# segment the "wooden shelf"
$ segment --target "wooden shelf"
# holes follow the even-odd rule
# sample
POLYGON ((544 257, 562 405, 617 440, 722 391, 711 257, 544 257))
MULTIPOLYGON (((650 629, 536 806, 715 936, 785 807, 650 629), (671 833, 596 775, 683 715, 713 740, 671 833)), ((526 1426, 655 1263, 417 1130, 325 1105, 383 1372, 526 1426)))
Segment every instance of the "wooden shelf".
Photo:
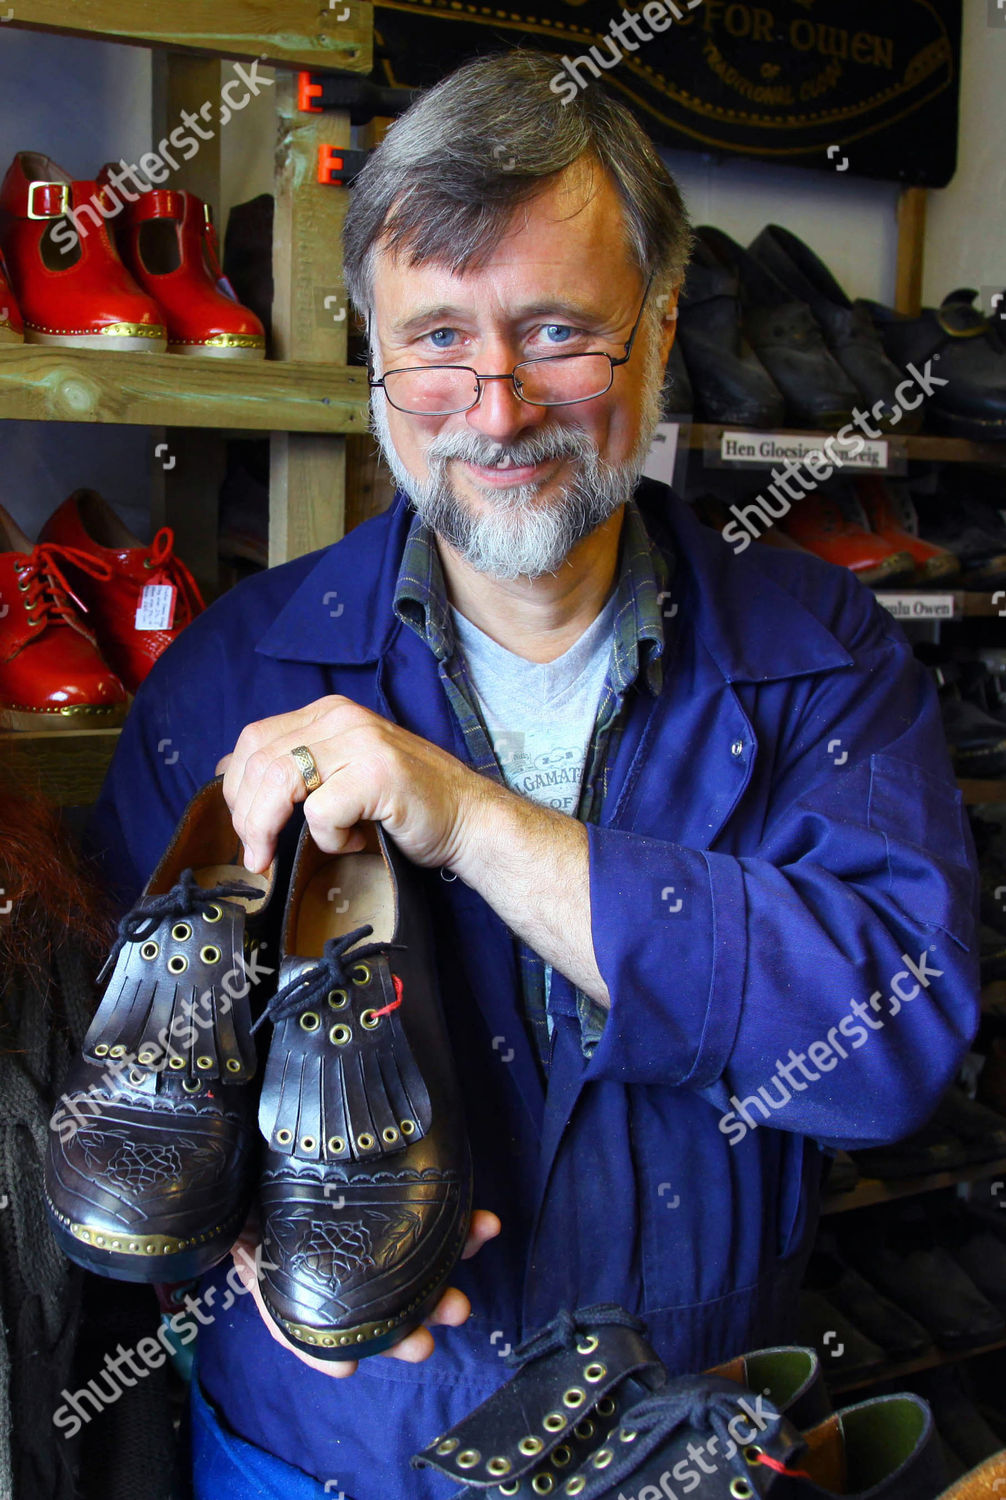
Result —
POLYGON ((251 362, 142 353, 134 354, 27 344, 0 347, 0 417, 8 419, 342 434, 367 432, 367 373, 360 367, 273 360, 251 362))
POLYGON ((1006 779, 980 779, 958 778, 957 784, 963 795, 965 804, 971 805, 990 803, 1006 802, 1006 779))
MULTIPOLYGON (((905 453, 909 459, 936 461, 1006 465, 1006 443, 980 443, 934 435, 904 436, 893 433, 880 435, 905 453)), ((749 433, 753 436, 762 436, 761 429, 748 429, 738 425, 693 423, 685 422, 680 424, 678 440, 680 447, 718 453, 723 432, 749 433)), ((818 435, 823 440, 834 433, 822 431, 818 433, 805 429, 772 428, 777 435, 806 438, 818 435)), ((758 466, 769 470, 779 459, 767 459, 758 466)), ((848 472, 854 475, 860 471, 849 468, 848 472)))
POLYGON ((864 1208, 955 1186, 960 1183, 976 1181, 1006 1174, 1006 1158, 998 1158, 987 1162, 971 1164, 949 1171, 895 1180, 864 1178, 849 1192, 825 1196, 822 1205, 822 1214, 830 1215, 864 1208))
POLYGON ((1006 1348, 1006 1338, 975 1348, 951 1351, 937 1348, 915 1360, 881 1367, 877 1370, 844 1382, 839 1376, 832 1380, 826 1376, 829 1391, 836 1395, 873 1387, 881 1383, 899 1380, 921 1372, 993 1352, 1006 1348))
POLYGON ((343 0, 327 7, 315 0, 273 0, 266 6, 254 0, 220 0, 211 6, 203 0, 174 0, 159 10, 144 0, 78 0, 70 7, 65 0, 18 0, 9 25, 121 43, 170 48, 177 51, 235 58, 255 58, 287 68, 341 70, 368 74, 373 66, 373 5, 363 0, 343 0))
POLYGON ((88 806, 96 800, 106 770, 113 754, 120 730, 115 728, 71 730, 0 731, 0 763, 10 768, 17 777, 41 788, 48 797, 59 806, 88 806))

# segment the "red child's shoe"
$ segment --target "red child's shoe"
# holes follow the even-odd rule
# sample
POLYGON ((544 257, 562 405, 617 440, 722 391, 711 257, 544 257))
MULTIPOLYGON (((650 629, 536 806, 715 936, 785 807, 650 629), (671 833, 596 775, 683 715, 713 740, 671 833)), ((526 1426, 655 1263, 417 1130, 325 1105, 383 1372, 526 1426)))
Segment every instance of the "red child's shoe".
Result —
POLYGON ((905 485, 898 492, 880 476, 861 476, 857 483, 857 494, 868 518, 872 531, 897 548, 909 553, 915 562, 919 580, 925 582, 946 581, 961 570, 958 558, 946 549, 919 537, 917 514, 905 485))
POLYGON ((41 153, 23 152, 15 156, 0 190, 3 253, 24 322, 26 342, 135 352, 164 350, 165 338, 164 320, 155 301, 138 288, 122 263, 111 238, 106 220, 118 212, 119 200, 112 190, 93 181, 76 181, 41 153))
POLYGON ((0 255, 0 344, 11 343, 23 343, 23 322, 12 292, 3 261, 2 255, 0 255))
POLYGON ((63 571, 71 561, 98 578, 106 574, 105 564, 82 554, 74 556, 72 550, 42 543, 33 545, 10 516, 0 506, 0 726, 7 729, 72 729, 119 724, 124 716, 128 697, 120 681, 101 657, 94 638, 85 625, 63 571))
POLYGON ((819 490, 797 501, 781 524, 787 534, 807 549, 825 560, 850 569, 865 584, 890 586, 895 582, 907 581, 914 577, 914 563, 910 554, 870 531, 857 505, 819 490))
POLYGON ((131 533, 107 502, 97 492, 84 489, 74 492, 45 523, 41 539, 67 546, 108 568, 107 581, 81 571, 78 589, 94 625, 102 652, 130 691, 135 691, 156 660, 191 620, 205 608, 200 592, 186 565, 173 553, 173 534, 170 528, 161 528, 148 547, 131 533))
POLYGON ((140 286, 158 302, 167 322, 169 353, 261 360, 265 354, 265 333, 258 316, 239 303, 219 264, 215 231, 209 206, 190 192, 160 188, 143 194, 127 208, 119 230, 119 245, 124 260, 140 286))

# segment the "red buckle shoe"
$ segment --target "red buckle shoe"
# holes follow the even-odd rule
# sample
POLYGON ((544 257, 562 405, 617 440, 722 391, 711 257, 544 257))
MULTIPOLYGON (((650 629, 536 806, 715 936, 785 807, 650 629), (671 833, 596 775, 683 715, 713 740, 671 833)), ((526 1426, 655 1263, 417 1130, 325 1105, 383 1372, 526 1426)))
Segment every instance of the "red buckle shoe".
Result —
POLYGON ((219 264, 215 231, 209 206, 193 194, 179 190, 156 189, 141 195, 127 210, 118 236, 122 257, 140 286, 159 303, 167 323, 169 352, 241 359, 264 359, 266 343, 263 326, 255 314, 240 303, 219 264))
POLYGON ((24 342, 23 321, 15 301, 6 272, 2 256, 0 254, 0 344, 24 342))
POLYGON ((127 695, 120 681, 101 657, 94 638, 81 619, 76 598, 61 568, 72 562, 88 575, 104 577, 109 572, 102 562, 68 548, 41 543, 33 545, 8 513, 0 506, 0 726, 14 730, 101 727, 120 723, 126 711, 127 695))
POLYGON ((75 549, 77 554, 105 565, 107 577, 83 569, 78 586, 92 620, 104 655, 130 691, 135 691, 155 662, 188 623, 205 608, 201 594, 187 566, 173 552, 174 535, 169 527, 160 528, 149 547, 134 536, 104 499, 96 492, 84 488, 73 493, 44 524, 41 539, 75 549))
POLYGON ((919 579, 924 582, 946 581, 960 570, 959 559, 948 550, 921 538, 918 533, 918 518, 905 484, 895 488, 879 476, 862 476, 857 483, 857 493, 873 532, 898 549, 909 553, 915 563, 919 579))
POLYGON ((138 288, 118 256, 105 221, 122 208, 114 191, 93 181, 76 181, 41 153, 23 152, 15 156, 0 189, 0 216, 3 220, 2 247, 22 315, 26 342, 119 350, 124 352, 163 351, 165 343, 164 321, 156 302, 138 288))

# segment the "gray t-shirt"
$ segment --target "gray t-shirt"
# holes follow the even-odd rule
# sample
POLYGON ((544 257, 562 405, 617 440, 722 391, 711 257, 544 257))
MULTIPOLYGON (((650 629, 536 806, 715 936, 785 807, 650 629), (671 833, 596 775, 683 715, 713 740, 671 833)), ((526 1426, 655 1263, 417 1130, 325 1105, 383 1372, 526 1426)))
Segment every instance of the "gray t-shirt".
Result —
POLYGON ((537 802, 575 817, 584 765, 610 656, 615 614, 615 594, 566 653, 550 663, 530 662, 498 644, 453 608, 455 631, 490 739, 508 787, 537 802))

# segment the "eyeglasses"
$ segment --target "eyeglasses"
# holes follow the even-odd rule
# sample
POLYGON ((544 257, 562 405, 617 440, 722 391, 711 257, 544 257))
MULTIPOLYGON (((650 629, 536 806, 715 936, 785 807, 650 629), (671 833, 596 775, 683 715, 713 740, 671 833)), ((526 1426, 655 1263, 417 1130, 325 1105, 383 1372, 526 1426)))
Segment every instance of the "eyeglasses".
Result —
POLYGON ((480 375, 472 367, 457 365, 430 365, 392 370, 376 380, 368 370, 369 388, 383 388, 388 402, 403 413, 430 416, 445 416, 472 410, 481 399, 483 383, 496 380, 511 381, 517 397, 528 404, 545 407, 571 405, 603 395, 612 387, 615 368, 628 362, 652 282, 652 275, 647 283, 640 308, 621 357, 599 352, 545 356, 519 362, 508 374, 480 375))

